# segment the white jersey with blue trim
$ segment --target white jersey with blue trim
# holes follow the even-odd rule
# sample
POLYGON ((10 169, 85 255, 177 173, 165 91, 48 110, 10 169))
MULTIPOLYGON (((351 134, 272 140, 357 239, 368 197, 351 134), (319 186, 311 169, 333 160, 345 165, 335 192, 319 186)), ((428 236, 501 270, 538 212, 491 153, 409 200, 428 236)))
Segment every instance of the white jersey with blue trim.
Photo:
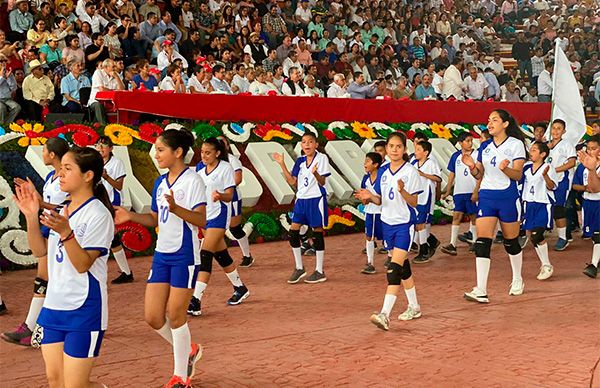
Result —
MULTIPOLYGON (((596 201, 600 201, 600 192, 596 193, 592 193, 587 191, 583 193, 583 198, 586 200, 596 201)), ((586 186, 589 184, 589 178, 590 170, 584 167, 583 172, 583 185, 586 186)), ((596 173, 600 175, 600 164, 596 169, 596 173)))
MULTIPOLYGON (((69 214, 69 224, 79 245, 86 251, 99 250, 100 254, 85 273, 79 273, 72 263, 64 246, 61 242, 59 234, 51 229, 48 239, 48 287, 43 309, 38 321, 42 327, 64 330, 106 330, 108 321, 107 288, 107 261, 112 241, 114 237, 114 222, 111 214, 101 201, 93 197, 69 214)), ((65 207, 59 211, 64 215, 65 207)))
MULTIPOLYGON (((454 195, 461 194, 472 194, 476 185, 476 179, 472 175, 468 166, 462 162, 462 151, 458 150, 451 157, 448 164, 447 169, 455 175, 454 182, 453 193, 454 195)), ((469 154, 473 156, 474 150, 469 154)))
POLYGON ((61 191, 60 186, 59 178, 57 175, 55 169, 46 176, 45 181, 43 188, 43 201, 49 204, 56 205, 60 205, 64 203, 68 198, 68 194, 61 191))
MULTIPOLYGON (((418 205, 425 205, 429 203, 432 213, 435 204, 436 184, 438 183, 419 175, 421 182, 421 187, 423 188, 423 192, 418 195, 418 205)), ((437 162, 429 156, 422 164, 416 158, 412 164, 415 168, 423 173, 436 176, 441 178, 441 171, 437 162)))
MULTIPOLYGON (((367 172, 364 176, 361 183, 361 188, 367 190, 373 194, 377 194, 374 187, 377 180, 377 176, 373 182, 371 179, 371 174, 367 172)), ((370 214, 381 214, 381 205, 377 205, 373 203, 368 203, 364 209, 365 213, 370 214)))
POLYGON ((158 233, 156 247, 156 252, 162 253, 161 257, 178 261, 194 257, 195 264, 200 264, 200 249, 198 236, 198 227, 182 219, 169 211, 169 205, 164 194, 172 194, 176 204, 188 210, 193 210, 207 203, 205 185, 201 178, 191 169, 185 168, 171 185, 168 180, 168 173, 161 176, 156 180, 152 195, 151 210, 158 214, 158 233))
MULTIPOLYGON (((561 139, 554 146, 550 148, 550 152, 547 160, 555 169, 568 162, 569 159, 577 159, 575 147, 571 145, 567 140, 561 139)), ((559 179, 559 183, 566 179, 572 182, 572 175, 574 168, 559 173, 557 172, 559 179)))
MULTIPOLYGON (((234 172, 234 183, 235 181, 235 173, 239 171, 241 172, 243 167, 241 162, 239 158, 236 156, 232 154, 228 154, 228 161, 232 168, 234 172)), ((241 194, 239 190, 239 188, 236 184, 236 187, 234 191, 234 195, 233 200, 234 201, 241 199, 241 194)))
POLYGON ((553 181, 555 185, 558 185, 559 181, 558 175, 553 167, 548 163, 543 163, 536 171, 532 163, 526 165, 523 170, 523 177, 522 200, 528 202, 533 202, 549 204, 553 204, 555 201, 554 191, 547 188, 546 182, 543 176, 543 172, 548 168, 548 177, 553 181))
POLYGON ((499 167, 503 160, 509 160, 508 168, 513 168, 514 161, 526 159, 525 145, 519 139, 512 137, 507 137, 502 143, 498 145, 491 139, 482 143, 479 149, 477 160, 484 165, 484 173, 480 188, 480 195, 491 195, 496 196, 505 194, 518 196, 517 186, 517 182, 509 178, 499 167))
POLYGON ((207 171, 207 167, 202 163, 197 164, 197 173, 204 183, 205 189, 205 194, 207 206, 207 220, 212 220, 217 218, 224 210, 229 218, 230 216, 231 210, 229 202, 218 201, 214 202, 212 198, 212 193, 216 191, 222 193, 229 188, 236 188, 234 177, 234 171, 231 165, 227 162, 219 160, 217 165, 209 174, 207 171))
POLYGON ((423 189, 417 169, 411 163, 406 162, 395 171, 391 171, 391 164, 379 170, 377 179, 374 188, 377 194, 381 196, 381 220, 389 225, 396 225, 410 223, 416 222, 416 210, 406 202, 398 190, 398 181, 403 180, 405 191, 412 195, 421 193, 423 189))
POLYGON ((307 156, 302 156, 297 159, 291 173, 291 175, 297 178, 297 188, 296 199, 305 199, 316 198, 327 195, 325 186, 320 186, 312 171, 316 162, 317 168, 317 173, 323 177, 327 177, 331 175, 328 156, 324 154, 316 151, 310 164, 307 164, 307 156))
MULTIPOLYGON (((122 161, 113 155, 111 155, 108 161, 104 164, 104 169, 109 177, 114 180, 117 180, 126 176, 124 165, 122 161)), ((115 205, 120 206, 122 203, 120 192, 113 187, 109 182, 102 178, 101 181, 105 187, 108 193, 110 201, 115 205)))

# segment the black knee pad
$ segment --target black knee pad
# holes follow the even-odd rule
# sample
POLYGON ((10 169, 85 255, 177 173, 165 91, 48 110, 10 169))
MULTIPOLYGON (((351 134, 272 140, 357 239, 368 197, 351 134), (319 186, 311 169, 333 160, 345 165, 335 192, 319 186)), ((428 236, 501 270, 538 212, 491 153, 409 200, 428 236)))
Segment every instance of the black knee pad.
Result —
POLYGON ((542 228, 535 228, 531 233, 531 240, 534 246, 535 247, 536 247, 545 239, 544 234, 545 230, 542 228))
POLYGON ((241 225, 240 225, 230 228, 230 231, 233 236, 238 240, 244 238, 246 235, 241 225))
POLYGON ((591 238, 595 245, 596 244, 600 244, 600 232, 594 232, 591 238))
POLYGON ((492 243, 492 239, 490 238, 478 238, 475 243, 475 251, 476 257, 487 258, 489 259, 490 257, 492 243))
POLYGON ((400 285, 401 283, 403 270, 403 266, 398 264, 392 261, 389 265, 387 273, 387 278, 389 286, 390 285, 400 285))
POLYGON ((289 231, 290 239, 290 244, 292 248, 300 248, 301 245, 300 240, 300 234, 298 230, 291 230, 289 231))
POLYGON ((226 267, 232 264, 233 264, 233 260, 230 255, 228 251, 229 250, 224 250, 215 253, 215 258, 221 267, 226 267))
POLYGON ((113 239, 111 243, 111 249, 113 249, 122 245, 122 242, 120 236, 117 234, 115 234, 113 239))
POLYGON ((566 208, 563 206, 554 206, 553 211, 553 216, 554 220, 562 219, 566 218, 566 208))
POLYGON ((506 251, 509 255, 514 255, 519 254, 522 250, 517 237, 512 239, 504 239, 503 243, 506 251))
POLYGON ((324 251, 325 247, 324 240, 323 232, 313 232, 313 242, 315 251, 324 251))
POLYGON ((34 294, 41 295, 46 295, 47 288, 48 284, 48 281, 38 277, 36 277, 34 281, 34 294))
POLYGON ((406 280, 410 278, 412 274, 410 263, 410 261, 409 260, 405 260, 404 264, 402 265, 402 269, 403 269, 401 278, 402 280, 406 280))
POLYGON ((200 255, 201 255, 200 272, 204 272, 211 273, 212 269, 213 253, 206 250, 201 250, 200 255))

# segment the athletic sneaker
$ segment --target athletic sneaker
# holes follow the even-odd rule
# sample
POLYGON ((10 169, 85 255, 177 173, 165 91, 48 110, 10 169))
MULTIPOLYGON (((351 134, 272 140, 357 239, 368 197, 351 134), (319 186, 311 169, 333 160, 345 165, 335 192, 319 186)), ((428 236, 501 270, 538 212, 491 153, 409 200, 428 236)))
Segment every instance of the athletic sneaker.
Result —
POLYGON ((408 306, 406 311, 405 311, 397 317, 399 320, 406 321, 414 319, 420 318, 422 314, 420 310, 417 310, 410 306, 408 306))
POLYGON ((545 280, 551 277, 553 273, 553 266, 551 265, 542 265, 540 269, 540 271, 536 278, 539 280, 545 280))
POLYGON ((325 282, 327 279, 325 275, 325 274, 315 270, 309 277, 304 280, 305 283, 312 284, 323 282, 325 282))
POLYGON ((502 244, 504 240, 503 235, 501 231, 498 231, 494 240, 493 243, 498 244, 502 244))
POLYGON ((473 243, 473 236, 471 232, 472 231, 468 231, 461 234, 458 236, 458 240, 465 243, 473 243))
POLYGON ((196 316, 200 316, 201 314, 201 301, 197 298, 193 296, 192 297, 188 306, 187 312, 189 315, 196 316))
POLYGON ((304 255, 309 256, 313 256, 317 253, 316 252, 309 240, 303 240, 301 246, 301 254, 304 255))
POLYGON ((133 274, 131 271, 130 274, 126 274, 122 271, 119 276, 111 281, 111 284, 119 284, 132 283, 134 280, 133 274))
POLYGON ((375 313, 370 317, 370 321, 379 328, 386 331, 389 330, 389 318, 383 313, 375 313))
POLYGON ((382 247, 378 249, 377 252, 379 254, 387 254, 388 251, 387 250, 385 247, 382 247))
POLYGON ((244 256, 242 259, 240 265, 239 263, 239 267, 251 267, 254 262, 254 260, 252 256, 244 256))
POLYGON ((559 238, 556 243, 554 247, 554 250, 559 251, 563 251, 568 247, 569 243, 566 239, 559 238))
POLYGON ((376 271, 375 267, 371 264, 367 264, 363 270, 362 269, 361 273, 366 274, 375 274, 376 272, 376 271))
POLYGON ((238 287, 234 287, 234 292, 232 296, 227 302, 228 305, 237 305, 250 296, 250 295, 249 291, 245 285, 243 285, 238 287))
POLYGON ((521 279, 516 279, 518 280, 513 280, 509 291, 509 295, 514 295, 514 296, 518 295, 522 295, 524 290, 524 281, 521 279))
POLYGON ((202 358, 203 352, 202 346, 200 344, 192 343, 191 346, 191 351, 188 358, 188 365, 187 372, 189 379, 193 378, 193 375, 194 377, 196 371, 195 364, 202 358))
POLYGON ((33 333, 28 327, 24 321, 20 326, 19 326, 12 332, 7 332, 0 334, 0 338, 8 342, 16 344, 23 346, 31 346, 31 337, 33 333))
POLYGON ((486 294, 476 287, 474 287, 472 291, 464 293, 464 298, 469 301, 472 301, 480 303, 489 303, 489 300, 487 294, 486 294))
POLYGON ((418 253, 419 249, 419 245, 414 242, 413 241, 410 248, 410 252, 414 253, 418 253))
POLYGON ((428 258, 429 257, 433 257, 437 249, 441 244, 441 243, 436 237, 431 234, 429 239, 428 237, 428 239, 429 249, 427 253, 428 258))
POLYGON ((302 269, 295 269, 293 273, 289 279, 288 278, 287 283, 291 284, 295 284, 299 282, 306 274, 304 268, 302 269))
POLYGON ((173 376, 165 386, 165 388, 191 388, 190 378, 188 378, 185 382, 181 377, 177 376, 173 376))
POLYGON ((384 266, 386 269, 390 267, 389 266, 391 262, 391 258, 388 256, 384 262, 384 266))
POLYGON ((528 240, 528 236, 527 235, 523 235, 518 237, 518 242, 522 250, 523 249, 524 249, 527 244, 528 240))
POLYGON ((581 239, 584 240, 589 240, 591 239, 591 235, 587 234, 582 234, 581 239))
POLYGON ((591 278, 596 278, 597 276, 598 268, 592 264, 588 264, 584 270, 583 273, 591 278))
POLYGON ((430 261, 430 257, 429 255, 421 254, 421 253, 414 258, 413 258, 412 262, 416 264, 418 264, 425 263, 430 261))
POLYGON ((452 244, 447 244, 449 245, 442 246, 441 249, 442 252, 453 256, 457 256, 457 251, 456 247, 452 244))
POLYGON ((4 302, 3 301, 0 305, 0 316, 6 314, 8 311, 6 306, 4 302))

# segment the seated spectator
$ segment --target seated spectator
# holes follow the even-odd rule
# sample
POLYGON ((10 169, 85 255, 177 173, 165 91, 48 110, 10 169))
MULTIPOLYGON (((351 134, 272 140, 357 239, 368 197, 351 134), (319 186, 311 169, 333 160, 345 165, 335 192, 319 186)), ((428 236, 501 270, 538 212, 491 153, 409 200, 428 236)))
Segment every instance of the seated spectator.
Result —
POLYGON ((418 74, 422 75, 423 71, 420 67, 420 60, 416 58, 412 61, 412 65, 407 71, 407 76, 409 83, 412 83, 415 75, 418 74))
POLYGON ((502 101, 511 102, 521 102, 520 94, 516 87, 516 86, 515 82, 511 81, 509 81, 506 85, 504 95, 502 101))
POLYGON ((313 97, 323 97, 323 91, 319 88, 316 85, 316 81, 314 76, 310 74, 309 74, 304 78, 304 82, 305 88, 304 87, 305 94, 306 96, 313 97))
POLYGON ((66 38, 66 42, 67 46, 63 49, 61 54, 63 63, 68 63, 72 61, 81 63, 82 65, 85 64, 85 54, 79 45, 79 37, 76 35, 68 35, 66 38))
POLYGON ((429 74, 425 74, 422 78, 422 83, 415 90, 415 100, 436 100, 437 96, 435 90, 431 84, 432 80, 431 76, 429 74))
POLYGON ((149 14, 152 13, 158 17, 159 18, 160 18, 161 12, 160 8, 156 4, 156 0, 146 0, 146 2, 139 7, 138 13, 140 18, 140 22, 145 21, 149 18, 149 14))
POLYGON ((477 66, 471 66, 469 70, 469 76, 465 78, 464 83, 464 89, 467 99, 471 99, 477 101, 482 101, 487 99, 487 90, 489 86, 484 76, 478 70, 477 66))
POLYGON ((344 74, 340 73, 334 74, 334 81, 329 87, 327 91, 327 97, 332 98, 349 98, 351 97, 346 88, 346 82, 344 74))
POLYGON ((289 70, 293 67, 297 68, 300 72, 302 76, 303 75, 302 66, 298 60, 298 56, 296 51, 295 50, 291 50, 288 55, 288 58, 285 59, 283 63, 283 68, 284 74, 285 76, 289 76, 289 70))
POLYGON ((186 93, 186 88, 181 75, 181 70, 178 65, 174 64, 168 65, 166 76, 161 82, 159 86, 161 90, 168 91, 173 91, 176 93, 186 93))
POLYGON ((305 86, 302 81, 302 73, 299 68, 295 67, 291 67, 289 70, 289 78, 283 83, 282 88, 282 94, 286 96, 301 96, 305 95, 305 86))
POLYGON ((248 92, 249 87, 250 83, 246 78, 246 67, 242 64, 237 64, 235 67, 236 74, 233 77, 231 84, 231 88, 234 93, 244 93, 248 92))
POLYGON ((408 79, 402 75, 397 82, 397 86, 395 90, 393 90, 392 97, 397 100, 402 99, 412 99, 414 96, 414 92, 415 88, 409 87, 408 84, 408 79))
POLYGON ((251 55, 252 63, 257 64, 261 64, 268 54, 268 50, 266 46, 260 41, 259 34, 255 32, 252 32, 249 37, 249 41, 243 48, 243 52, 251 55))
POLYGON ((188 88, 190 93, 195 94, 200 94, 209 93, 213 90, 209 80, 208 79, 207 74, 207 70, 211 70, 209 65, 196 65, 195 71, 193 76, 189 79, 188 84, 188 88))
POLYGON ((13 42, 25 40, 27 34, 34 24, 34 20, 33 16, 29 11, 29 2, 26 0, 16 0, 16 8, 9 13, 9 19, 10 31, 8 37, 9 41, 13 42))
POLYGON ((102 125, 107 123, 106 111, 103 104, 95 99, 98 92, 119 90, 123 90, 124 86, 123 82, 116 71, 114 62, 112 59, 108 58, 101 63, 101 67, 94 72, 92 78, 91 92, 88 103, 88 107, 94 112, 96 121, 102 125))
POLYGON ((225 79, 225 72, 226 74, 225 68, 221 65, 215 65, 213 68, 213 76, 211 80, 211 84, 213 88, 215 93, 229 94, 233 94, 232 90, 230 86, 225 79))
MULTIPOLYGON (((273 73, 271 76, 272 78, 268 80, 268 81, 273 83, 276 87, 279 92, 281 92, 283 84, 285 80, 285 78, 283 74, 283 67, 280 65, 276 65, 273 73)), ((267 72, 267 76, 269 76, 269 72, 267 72)))
POLYGON ((444 74, 443 83, 442 94, 443 98, 447 99, 452 98, 458 100, 463 100, 463 89, 464 85, 462 77, 461 72, 463 65, 463 60, 459 57, 455 57, 452 65, 447 68, 444 74))
POLYGON ((159 30, 161 34, 164 34, 167 29, 171 29, 175 32, 176 36, 174 42, 177 43, 181 40, 182 36, 182 32, 181 31, 172 20, 170 12, 166 12, 162 15, 161 20, 158 24, 159 30))
POLYGON ((110 57, 113 59, 117 57, 123 57, 123 51, 121 47, 121 42, 117 33, 117 27, 116 23, 110 21, 105 28, 104 41, 105 46, 108 47, 110 57))
POLYGON ((254 81, 250 85, 248 91, 253 95, 266 95, 272 90, 270 86, 265 82, 266 76, 266 72, 262 68, 258 68, 255 72, 255 77, 254 81))
POLYGON ((47 40, 47 43, 43 45, 40 49, 40 58, 41 62, 47 65, 52 70, 62 62, 62 53, 58 46, 58 40, 56 36, 50 35, 47 40))
POLYGON ((489 86, 488 87, 487 96, 497 101, 501 100, 501 91, 499 83, 493 70, 489 67, 487 67, 484 72, 484 76, 489 86))
POLYGON ((136 66, 138 73, 133 77, 133 81, 136 89, 143 89, 147 90, 152 91, 158 86, 158 82, 156 78, 149 73, 150 68, 148 60, 144 59, 140 59, 137 63, 136 66))
POLYGON ((27 39, 34 47, 41 48, 45 43, 50 34, 50 32, 46 30, 46 23, 42 20, 37 20, 33 28, 29 29, 27 32, 27 39))
POLYGON ((85 51, 86 48, 93 44, 92 38, 91 25, 87 22, 82 22, 81 25, 81 30, 77 35, 79 39, 80 47, 85 51))
POLYGON ((524 101, 522 102, 538 102, 537 93, 537 91, 535 87, 534 86, 530 86, 528 89, 528 93, 526 94, 522 100, 524 101))
POLYGON ((28 119, 39 122, 42 122, 42 114, 45 110, 49 110, 49 104, 54 99, 55 95, 54 85, 48 76, 44 74, 44 70, 40 61, 38 60, 34 60, 29 63, 29 67, 31 74, 26 77, 23 82, 23 95, 25 102, 25 112, 28 119))
POLYGON ((13 123, 21 110, 21 106, 13 99, 13 93, 15 93, 17 89, 17 83, 11 69, 7 67, 8 59, 4 54, 0 54, 0 123, 13 123))
POLYGON ((108 22, 99 12, 96 7, 95 3, 93 1, 89 1, 85 3, 85 10, 80 15, 78 12, 80 22, 86 22, 90 24, 92 33, 100 33, 107 26, 108 22))
POLYGON ((377 92, 377 85, 378 81, 368 84, 366 82, 363 73, 359 72, 354 72, 354 81, 350 83, 347 90, 350 95, 352 99, 363 99, 372 98, 376 96, 377 92))
POLYGON ((174 49, 174 42, 170 40, 165 40, 162 44, 162 51, 158 54, 157 61, 158 68, 162 71, 168 67, 176 59, 181 59, 184 69, 188 69, 188 63, 186 59, 174 49))
POLYGON ((287 34, 283 39, 283 40, 281 45, 277 47, 277 59, 279 63, 283 63, 285 59, 287 59, 289 56, 290 51, 294 50, 294 47, 292 45, 291 37, 287 34))
POLYGON ((58 17, 54 20, 56 20, 56 24, 57 28, 54 29, 52 33, 56 38, 58 42, 58 48, 61 52, 66 46, 66 37, 70 35, 72 36, 76 35, 75 29, 73 24, 68 23, 64 17, 58 17))
POLYGON ((313 62, 312 55, 310 51, 308 49, 306 45, 306 42, 302 39, 301 38, 298 42, 297 59, 300 64, 305 67, 310 66, 313 62))
POLYGON ((82 63, 74 61, 68 63, 68 67, 70 71, 68 75, 62 78, 61 83, 61 93, 63 96, 62 106, 70 113, 77 113, 82 111, 82 105, 80 99, 80 88, 91 87, 90 79, 83 75, 82 76, 83 67, 82 63))
POLYGON ((268 52, 268 56, 262 61, 262 65, 263 69, 267 72, 274 72, 275 68, 278 65, 282 65, 278 62, 277 57, 277 53, 275 49, 270 49, 268 52))

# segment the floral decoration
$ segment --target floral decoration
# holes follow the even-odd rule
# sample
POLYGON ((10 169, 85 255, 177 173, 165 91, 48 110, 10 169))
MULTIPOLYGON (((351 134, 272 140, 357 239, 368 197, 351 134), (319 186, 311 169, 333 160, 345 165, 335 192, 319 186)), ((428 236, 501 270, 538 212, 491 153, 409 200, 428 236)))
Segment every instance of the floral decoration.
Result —
POLYGON ((386 139, 391 133, 395 131, 395 129, 383 123, 378 122, 374 122, 370 124, 370 126, 376 133, 378 137, 386 139))
POLYGON ((350 213, 363 221, 365 221, 366 217, 364 211, 364 205, 360 204, 357 208, 351 205, 343 205, 341 209, 342 211, 350 213), (363 210, 361 212, 361 206, 363 210))
POLYGON ((164 130, 156 124, 152 123, 143 123, 139 128, 139 138, 147 143, 154 144, 156 140, 164 130))
POLYGON ((41 123, 36 123, 32 124, 27 122, 21 124, 11 123, 9 127, 13 132, 20 132, 26 135, 18 140, 18 144, 22 147, 27 147, 30 145, 44 145, 47 139, 48 138, 39 136, 40 133, 44 131, 44 127, 41 123))
POLYGON ((377 137, 377 136, 372 128, 367 125, 366 123, 362 123, 357 121, 355 121, 351 124, 353 132, 357 134, 362 138, 369 139, 373 139, 377 137))
POLYGON ((127 222, 116 226, 116 233, 123 232, 121 239, 125 247, 130 250, 136 252, 140 252, 145 250, 149 248, 152 243, 152 239, 150 233, 146 228, 139 224, 131 222, 127 222))
POLYGON ((274 125, 268 122, 264 124, 259 124, 255 127, 254 132, 259 137, 264 141, 269 141, 276 137, 285 140, 291 140, 292 138, 290 130, 282 130, 281 126, 277 124, 274 125))
POLYGON ((221 128, 224 135, 231 141, 237 143, 243 143, 249 140, 250 136, 255 125, 251 123, 247 123, 242 126, 236 123, 232 123, 228 124, 223 124, 221 128))
POLYGON ((108 124, 104 129, 104 134, 109 137, 114 144, 120 146, 127 146, 133 144, 133 138, 140 139, 139 132, 133 129, 123 125, 119 124, 108 124))
POLYGON ((430 125, 431 131, 431 132, 437 136, 439 138, 449 139, 453 136, 449 129, 442 125, 440 124, 434 123, 430 125))
POLYGON ((280 230, 279 226, 274 218, 266 214, 262 213, 255 213, 250 216, 247 223, 253 226, 256 230, 260 236, 263 236, 269 239, 274 239, 280 237, 280 230))
POLYGON ((216 137, 220 136, 222 134, 216 127, 209 124, 203 123, 199 123, 192 129, 192 133, 197 137, 199 137, 203 140, 205 140, 209 138, 216 137))
POLYGON ((37 263, 37 258, 34 257, 30 250, 27 238, 27 233, 25 230, 17 229, 13 229, 6 232, 0 236, 0 256, 6 258, 16 264, 23 265, 31 265, 37 263))
POLYGON ((334 209, 328 209, 329 216, 328 217, 328 225, 324 227, 325 231, 331 229, 335 224, 339 223, 350 227, 354 226, 356 222, 352 218, 352 214, 349 212, 343 212, 338 206, 334 209))

